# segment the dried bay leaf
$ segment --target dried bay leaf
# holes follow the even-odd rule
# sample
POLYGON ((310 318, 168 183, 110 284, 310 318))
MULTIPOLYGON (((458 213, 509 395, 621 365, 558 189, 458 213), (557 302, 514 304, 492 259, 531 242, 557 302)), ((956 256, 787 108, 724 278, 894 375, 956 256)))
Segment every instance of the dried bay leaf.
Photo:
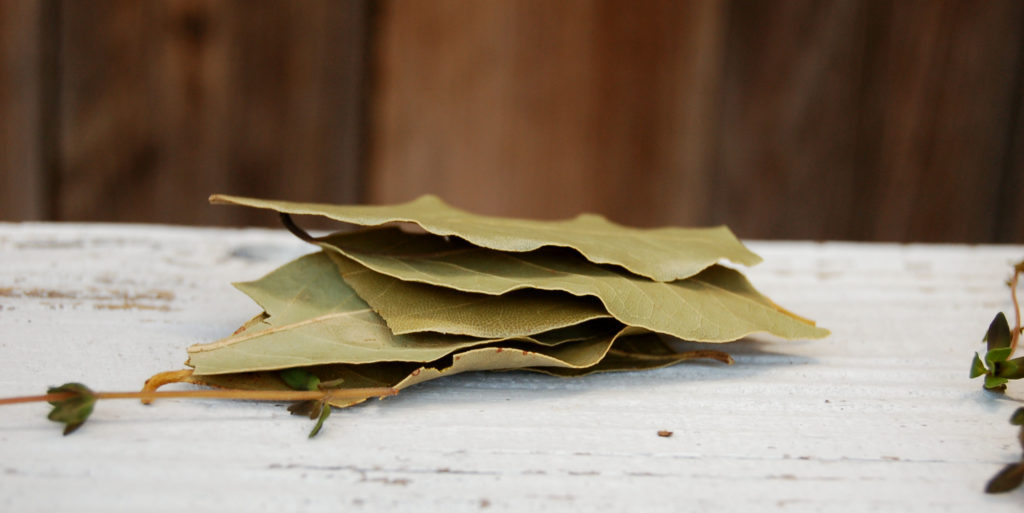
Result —
POLYGON ((524 369, 561 377, 578 377, 600 372, 650 370, 674 365, 681 362, 698 359, 709 359, 732 365, 733 360, 727 353, 711 350, 678 351, 666 343, 661 337, 654 334, 640 335, 619 339, 598 364, 590 367, 577 369, 548 367, 524 369))
POLYGON ((602 360, 619 337, 643 332, 634 328, 625 328, 619 332, 609 336, 588 340, 567 343, 549 347, 538 347, 527 345, 501 345, 469 349, 453 355, 451 365, 445 366, 424 366, 392 386, 401 389, 430 380, 465 372, 495 370, 512 370, 524 368, 541 367, 580 369, 595 366, 602 360))
POLYGON ((598 302, 589 299, 531 289, 515 291, 500 296, 468 293, 421 283, 404 281, 371 270, 336 252, 331 252, 330 256, 337 264, 343 278, 386 322, 389 328, 397 335, 429 331, 486 338, 529 336, 610 316, 598 302))
MULTIPOLYGON (((409 362, 380 362, 371 364, 349 365, 344 364, 316 366, 306 368, 323 381, 341 380, 341 389, 388 387, 402 380, 424 364, 409 362)), ((249 390, 288 390, 292 389, 279 377, 277 370, 208 375, 192 374, 180 377, 180 382, 226 389, 249 390)), ((346 407, 364 402, 367 399, 332 399, 329 404, 338 407, 346 407)))
POLYGON ((477 246, 500 251, 525 252, 548 246, 572 248, 591 262, 621 266, 633 273, 658 281, 674 281, 692 276, 723 259, 746 265, 755 265, 762 260, 742 244, 727 227, 701 228, 683 228, 671 227, 644 229, 621 226, 595 214, 584 214, 572 219, 556 221, 546 221, 482 216, 457 209, 428 194, 405 204, 382 206, 354 205, 334 205, 267 200, 224 195, 212 195, 210 203, 238 205, 273 210, 281 213, 315 215, 357 225, 376 226, 392 222, 414 223, 430 233, 442 236, 457 236, 477 246))
POLYGON ((161 373, 146 383, 149 390, 174 381, 244 390, 305 390, 299 395, 233 393, 229 397, 300 398, 306 402, 288 408, 318 418, 313 436, 333 407, 345 407, 365 401, 367 388, 402 389, 433 379, 465 372, 522 370, 571 378, 597 372, 647 370, 698 358, 733 363, 728 354, 713 350, 678 351, 664 341, 666 335, 700 342, 726 342, 763 331, 784 338, 818 338, 829 332, 778 306, 754 289, 741 273, 717 263, 724 259, 750 266, 761 261, 724 227, 705 229, 637 229, 620 226, 592 214, 561 221, 537 221, 480 216, 458 210, 429 195, 397 206, 337 206, 215 196, 210 201, 279 211, 286 227, 302 240, 319 245, 323 250, 294 260, 258 280, 235 284, 265 310, 225 339, 189 348, 189 370, 161 373), (294 224, 288 214, 313 214, 370 228, 315 239, 294 224), (428 233, 406 233, 390 223, 413 223, 428 233), (342 399, 345 388, 355 399, 342 399))
POLYGON ((547 249, 521 253, 495 251, 427 234, 410 234, 393 227, 327 236, 316 240, 322 247, 335 250, 374 271, 405 281, 418 282, 470 293, 498 295, 529 288, 597 297, 613 317, 623 323, 687 340, 706 342, 724 342, 736 340, 752 333, 765 332, 787 339, 821 338, 829 332, 783 309, 758 292, 740 272, 716 264, 687 279, 668 283, 652 281, 616 268, 594 264, 563 250, 547 249))
POLYGON ((318 253, 299 257, 255 281, 234 283, 235 287, 247 295, 263 308, 267 315, 263 322, 271 326, 278 326, 299 322, 334 311, 347 312, 369 311, 370 307, 340 277, 336 267, 330 259, 324 255, 318 253))
MULTIPOLYGON (((570 377, 602 372, 643 370, 666 366, 697 358, 709 358, 732 363, 724 353, 706 351, 676 353, 657 336, 634 328, 626 328, 614 336, 599 340, 573 342, 551 347, 526 346, 513 344, 481 347, 455 353, 441 360, 424 364, 405 362, 384 362, 354 365, 348 364, 314 366, 306 369, 323 381, 341 380, 341 388, 386 387, 404 389, 423 382, 464 372, 522 370, 564 377, 570 377)), ((187 382, 200 385, 239 389, 284 390, 289 389, 275 372, 252 372, 246 373, 215 375, 193 375, 183 379, 187 382)), ((361 400, 340 400, 330 403, 337 407, 351 406, 365 401, 361 400)))
POLYGON ((257 329, 247 329, 220 341, 189 347, 189 364, 197 375, 234 373, 340 363, 357 364, 387 361, 416 362, 434 361, 456 351, 499 342, 514 342, 552 346, 608 332, 607 327, 588 325, 575 326, 527 337, 483 338, 425 333, 394 335, 379 316, 360 299, 341 277, 334 263, 326 254, 321 252, 301 257, 254 282, 239 284, 239 288, 267 309, 267 317, 259 322, 257 329))

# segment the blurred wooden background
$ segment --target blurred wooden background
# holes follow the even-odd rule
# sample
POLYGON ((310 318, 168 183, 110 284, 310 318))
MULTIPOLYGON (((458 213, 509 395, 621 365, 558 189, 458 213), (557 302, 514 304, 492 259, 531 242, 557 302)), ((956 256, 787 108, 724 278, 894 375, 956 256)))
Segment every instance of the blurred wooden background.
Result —
POLYGON ((741 237, 972 242, 1024 241, 1024 1, 967 1, 599 1, 487 0, 369 1, 0 0, 0 219, 153 222, 196 224, 273 224, 273 216, 204 204, 208 193, 217 192, 328 202, 395 202, 433 191, 459 206, 486 213, 552 218, 593 210, 625 224, 730 225, 741 237))

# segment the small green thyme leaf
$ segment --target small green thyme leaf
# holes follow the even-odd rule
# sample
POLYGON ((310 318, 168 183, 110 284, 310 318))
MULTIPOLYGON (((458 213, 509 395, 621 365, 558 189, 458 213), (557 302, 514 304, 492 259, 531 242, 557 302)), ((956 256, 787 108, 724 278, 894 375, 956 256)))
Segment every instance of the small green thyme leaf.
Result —
MULTIPOLYGON (((990 480, 986 488, 986 493, 1002 493, 1014 490, 1024 482, 1024 454, 1021 461, 1022 462, 1009 464, 1005 467, 990 480)), ((1020 407, 1011 415, 1010 424, 1022 426, 1019 432, 1018 438, 1024 451, 1024 407, 1020 407)))
POLYGON ((332 411, 332 407, 324 401, 321 401, 321 407, 319 417, 317 422, 309 434, 307 438, 312 438, 316 436, 320 431, 323 425, 325 420, 329 417, 332 411))
POLYGON ((996 390, 1000 391, 1005 389, 1005 385, 1009 380, 1006 378, 997 377, 992 375, 986 375, 985 380, 984 387, 989 390, 996 390))
POLYGON ((972 362, 970 376, 971 379, 987 374, 988 371, 981 359, 979 354, 976 353, 972 362))
POLYGON ((64 435, 70 434, 82 426, 92 413, 97 397, 93 391, 81 383, 67 383, 58 387, 52 387, 47 390, 47 394, 73 394, 69 397, 64 399, 49 401, 53 408, 48 416, 49 420, 65 424, 64 435))
POLYGON ((1003 348, 1009 348, 1011 343, 1011 335, 1007 319, 1003 313, 999 312, 992 321, 983 340, 987 342, 987 346, 990 351, 994 349, 1003 348))
MULTIPOLYGON (((322 390, 339 386, 343 383, 344 379, 337 379, 323 382, 314 374, 306 370, 298 368, 292 368, 279 371, 278 375, 288 386, 300 390, 322 390)), ((330 416, 332 408, 325 399, 295 402, 287 408, 294 415, 306 415, 311 419, 317 419, 316 423, 309 434, 309 438, 315 437, 321 430, 326 419, 330 416)))
POLYGON ((1020 426, 1024 426, 1024 407, 1019 407, 1014 413, 1011 417, 1010 422, 1011 424, 1020 426))
POLYGON ((986 354, 985 358, 986 362, 990 368, 997 362, 1005 362, 1009 357, 1012 350, 1009 347, 990 349, 986 354))
POLYGON ((279 377, 290 387, 296 390, 312 390, 314 391, 319 389, 320 381, 317 376, 306 370, 299 368, 290 368, 279 371, 279 377))
POLYGON ((996 362, 993 372, 994 376, 1010 379, 1019 379, 1024 378, 1024 357, 1020 357, 1014 359, 1001 362, 996 362))
POLYGON ((1024 480, 1024 462, 1020 463, 1009 464, 1005 467, 991 479, 986 487, 985 492, 989 494, 1010 492, 1020 486, 1024 480))

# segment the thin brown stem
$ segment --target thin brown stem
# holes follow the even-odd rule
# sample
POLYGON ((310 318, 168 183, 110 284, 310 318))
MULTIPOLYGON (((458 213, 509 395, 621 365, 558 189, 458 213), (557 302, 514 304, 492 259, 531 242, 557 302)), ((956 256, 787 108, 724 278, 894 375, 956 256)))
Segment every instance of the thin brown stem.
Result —
MULTIPOLYGON (((201 390, 167 391, 115 392, 95 392, 96 399, 138 399, 146 401, 169 398, 218 399, 267 401, 296 401, 329 399, 361 399, 371 397, 379 397, 395 395, 398 391, 393 388, 358 388, 354 389, 333 389, 317 391, 235 390, 201 390)), ((19 404, 19 403, 60 401, 74 397, 74 393, 55 393, 42 395, 6 398, 0 399, 0 405, 19 404)))
POLYGON ((721 351, 711 350, 698 350, 666 354, 643 354, 613 349, 608 350, 608 354, 626 357, 637 360, 660 361, 678 361, 694 359, 711 359, 731 365, 735 362, 729 354, 721 351))
POLYGON ((316 239, 296 224, 290 214, 281 212, 280 217, 282 223, 293 235, 306 242, 316 244, 316 239))
POLYGON ((51 394, 4 398, 0 398, 0 405, 5 405, 25 403, 49 401, 59 401, 72 398, 75 394, 70 393, 54 393, 56 394, 51 394))
POLYGON ((1021 316, 1017 293, 1018 282, 1020 274, 1024 271, 1024 261, 1023 261, 1014 266, 1014 273, 1009 284, 1011 291, 1011 295, 1015 317, 1015 325, 1011 335, 1010 354, 1013 354, 1017 347, 1021 332, 1021 316))

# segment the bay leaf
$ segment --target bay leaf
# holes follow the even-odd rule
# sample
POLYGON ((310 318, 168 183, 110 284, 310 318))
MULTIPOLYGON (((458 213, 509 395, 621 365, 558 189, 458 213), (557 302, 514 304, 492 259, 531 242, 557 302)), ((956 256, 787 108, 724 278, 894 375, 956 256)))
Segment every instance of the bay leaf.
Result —
MULTIPOLYGON (((341 380, 340 389, 388 387, 402 380, 414 370, 421 367, 422 363, 402 362, 381 362, 369 364, 353 365, 342 364, 317 366, 305 368, 323 380, 341 380)), ((227 389, 248 390, 292 390, 280 377, 277 371, 254 371, 236 373, 205 375, 197 374, 183 375, 177 382, 227 389)), ((329 404, 340 408, 362 403, 367 399, 333 399, 329 404)))
POLYGON ((575 325, 591 320, 611 317, 598 302, 591 299, 531 289, 518 290, 500 296, 468 293, 421 283, 404 281, 371 270, 337 252, 329 252, 343 278, 386 322, 391 331, 398 335, 425 331, 489 338, 527 336, 575 325))
MULTIPOLYGON (((366 364, 344 364, 312 366, 306 369, 323 381, 341 380, 340 388, 387 387, 402 389, 430 380, 471 371, 494 370, 510 370, 518 368, 539 366, 552 367, 581 368, 596 365, 608 351, 618 336, 635 332, 627 327, 615 334, 593 339, 570 342, 549 347, 510 342, 506 344, 476 348, 455 353, 435 362, 413 364, 409 362, 391 361, 366 364)), ((272 390, 285 390, 290 389, 275 372, 243 372, 227 374, 204 374, 194 373, 183 380, 190 383, 224 388, 272 390)), ((343 399, 330 403, 335 406, 342 407, 358 403, 363 401, 343 399)))
POLYGON ((596 365, 584 369, 547 367, 525 369, 561 377, 578 377, 596 373, 616 371, 635 371, 648 370, 670 366, 685 361, 700 359, 714 360, 731 365, 733 361, 729 354, 719 351, 701 349, 685 351, 678 351, 669 345, 660 336, 652 335, 626 337, 617 341, 600 362, 596 365))
POLYGON ((511 370, 535 367, 547 367, 579 369, 597 365, 605 356, 618 337, 643 332, 634 328, 626 328, 613 335, 547 347, 540 347, 527 345, 505 344, 475 348, 459 352, 453 354, 451 364, 446 366, 425 366, 412 372, 404 379, 392 386, 401 389, 430 380, 465 372, 495 370, 511 370))
POLYGON ((692 276, 723 259, 746 265, 758 264, 762 259, 746 248, 726 226, 707 228, 685 228, 669 227, 646 229, 627 227, 613 223, 598 215, 586 214, 567 220, 547 221, 496 217, 473 214, 450 206, 435 196, 427 195, 407 203, 396 205, 335 205, 268 200, 225 195, 212 195, 210 203, 239 205, 276 211, 281 213, 315 215, 362 226, 377 226, 394 222, 414 223, 429 233, 442 236, 456 236, 476 246, 502 251, 525 252, 548 246, 570 248, 578 252, 591 262, 621 266, 633 273, 658 281, 674 281, 692 276))
POLYGON ((589 336, 609 331, 603 326, 574 326, 529 337, 482 338, 426 333, 394 335, 379 316, 362 301, 341 277, 334 263, 325 253, 319 252, 298 258, 254 282, 238 285, 266 310, 267 316, 256 326, 216 342, 189 347, 189 364, 197 375, 232 373, 338 363, 360 364, 387 361, 430 362, 462 349, 505 341, 554 346, 566 342, 589 337, 579 331, 594 330, 589 336))
POLYGON ((736 340, 752 333, 765 332, 786 339, 821 338, 829 332, 780 307, 758 292, 740 272, 716 264, 689 278, 668 283, 652 281, 614 267, 598 265, 559 249, 545 249, 523 253, 495 251, 427 234, 405 233, 395 227, 349 233, 336 234, 316 240, 322 247, 337 251, 371 270, 405 281, 424 283, 471 293, 498 295, 529 288, 596 297, 614 318, 626 324, 692 341, 721 342, 736 340))
MULTIPOLYGON (((641 370, 661 367, 699 358, 710 358, 731 363, 727 356, 719 352, 691 352, 675 353, 655 335, 627 327, 614 337, 608 337, 604 340, 579 341, 551 347, 524 346, 515 344, 481 347, 455 353, 439 361, 422 364, 407 362, 382 362, 367 364, 343 364, 315 366, 306 368, 323 382, 341 380, 340 388, 387 387, 404 389, 423 382, 464 372, 522 370, 566 377, 605 372, 641 370)), ((288 386, 273 372, 248 372, 233 374, 186 376, 183 381, 199 385, 238 389, 287 390, 288 386)), ((361 400, 339 400, 330 404, 337 407, 351 406, 365 401, 361 400)))
POLYGON ((272 327, 298 322, 330 312, 357 312, 371 308, 340 276, 337 267, 325 254, 313 253, 293 260, 255 281, 233 283, 235 287, 261 306, 267 314, 263 321, 272 327))

